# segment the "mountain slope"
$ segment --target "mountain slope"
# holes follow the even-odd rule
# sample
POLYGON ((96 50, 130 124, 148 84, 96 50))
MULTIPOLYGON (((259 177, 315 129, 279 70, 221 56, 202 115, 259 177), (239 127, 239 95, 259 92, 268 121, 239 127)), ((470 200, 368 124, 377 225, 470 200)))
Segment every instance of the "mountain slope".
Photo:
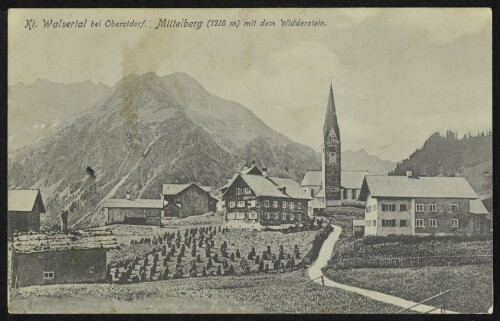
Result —
POLYGON ((269 128, 245 107, 210 95, 194 80, 183 74, 177 74, 159 77, 151 73, 141 76, 130 75, 115 85, 108 97, 103 103, 88 109, 86 113, 58 132, 46 142, 19 151, 9 162, 9 188, 40 188, 46 205, 47 214, 43 216, 43 225, 48 228, 58 223, 58 212, 64 209, 70 209, 69 224, 80 227, 98 224, 102 218, 101 207, 105 198, 125 197, 126 191, 139 198, 159 198, 162 184, 168 182, 196 182, 218 188, 234 174, 234 170, 242 161, 263 160, 272 174, 277 173, 299 179, 306 170, 319 164, 319 155, 310 148, 293 142, 269 128), (250 129, 240 129, 241 133, 230 135, 239 127, 242 116, 250 129), (86 174, 87 166, 94 170, 95 179, 86 174), (282 171, 283 165, 290 171, 282 171), (202 114, 211 114, 204 119, 202 114))
POLYGON ((492 133, 483 133, 476 136, 465 135, 462 139, 458 139, 455 133, 448 131, 444 136, 437 133, 432 134, 421 148, 416 151, 407 159, 400 162, 391 174, 396 175, 404 175, 407 170, 411 170, 418 175, 436 176, 440 175, 449 176, 457 176, 466 177, 469 182, 476 192, 484 199, 492 196, 492 161, 493 157, 492 150, 492 133))

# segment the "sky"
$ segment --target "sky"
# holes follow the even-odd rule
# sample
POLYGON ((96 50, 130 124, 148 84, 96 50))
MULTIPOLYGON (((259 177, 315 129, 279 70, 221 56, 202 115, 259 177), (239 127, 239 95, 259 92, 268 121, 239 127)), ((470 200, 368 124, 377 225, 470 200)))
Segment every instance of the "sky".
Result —
POLYGON ((39 79, 69 83, 89 80, 111 86, 130 73, 155 72, 158 76, 182 71, 195 78, 211 93, 246 106, 271 127, 298 142, 319 150, 330 85, 333 87, 343 150, 364 150, 383 159, 398 161, 406 158, 434 132, 452 130, 460 135, 492 129, 492 19, 490 9, 381 9, 68 9, 9 9, 8 83, 12 85, 21 82, 30 84, 39 79), (229 21, 275 21, 276 27, 205 27, 209 19, 223 19, 229 21), (90 20, 119 22, 130 20, 146 20, 148 27, 141 29, 119 28, 89 28, 90 20), (42 18, 69 21, 88 19, 86 29, 43 29, 42 18), (205 22, 200 29, 168 28, 155 29, 159 18, 205 22), (323 20, 325 27, 281 27, 281 19, 323 20), (26 29, 26 19, 35 19, 38 28, 26 29))

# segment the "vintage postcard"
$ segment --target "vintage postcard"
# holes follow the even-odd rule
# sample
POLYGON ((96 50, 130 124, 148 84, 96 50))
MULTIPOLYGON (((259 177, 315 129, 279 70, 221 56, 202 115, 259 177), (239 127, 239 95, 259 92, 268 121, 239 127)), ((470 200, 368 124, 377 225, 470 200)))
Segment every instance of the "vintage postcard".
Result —
POLYGON ((493 312, 492 71, 492 12, 489 8, 325 9, 11 9, 8 13, 8 301, 9 313, 297 313, 366 314, 389 313, 483 314, 493 312))

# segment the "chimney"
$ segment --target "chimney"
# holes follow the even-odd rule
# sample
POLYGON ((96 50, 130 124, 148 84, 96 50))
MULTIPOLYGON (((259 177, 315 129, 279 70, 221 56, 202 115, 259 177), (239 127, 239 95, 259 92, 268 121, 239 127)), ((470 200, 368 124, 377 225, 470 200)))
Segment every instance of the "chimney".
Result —
POLYGON ((262 166, 261 172, 262 170, 262 174, 265 178, 266 176, 267 178, 268 174, 267 168, 263 167, 262 166))
POLYGON ((131 195, 129 191, 127 191, 126 194, 126 198, 127 200, 131 200, 131 195))
POLYGON ((407 170, 406 172, 406 176, 409 178, 410 178, 414 175, 412 175, 412 171, 411 170, 407 170))
POLYGON ((286 194, 286 187, 282 186, 284 187, 280 187, 279 190, 284 194, 286 194))
POLYGON ((60 221, 61 232, 63 233, 67 233, 68 227, 67 229, 68 212, 64 210, 62 210, 60 216, 60 221))
POLYGON ((252 160, 252 165, 253 167, 256 163, 256 161, 254 160, 252 160))

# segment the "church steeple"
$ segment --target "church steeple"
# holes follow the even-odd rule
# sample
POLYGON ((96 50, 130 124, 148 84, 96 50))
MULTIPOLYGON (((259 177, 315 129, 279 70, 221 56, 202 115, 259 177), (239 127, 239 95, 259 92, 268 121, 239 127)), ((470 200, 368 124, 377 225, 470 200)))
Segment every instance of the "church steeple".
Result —
POLYGON ((323 186, 325 198, 326 211, 330 210, 334 207, 341 206, 341 147, 340 134, 336 112, 332 86, 331 84, 323 131, 324 144, 323 147, 323 186))
POLYGON ((326 140, 332 128, 333 128, 338 139, 340 140, 340 132, 339 130, 337 118, 335 105, 333 93, 333 88, 331 83, 327 109, 323 131, 324 136, 324 140, 326 140))

